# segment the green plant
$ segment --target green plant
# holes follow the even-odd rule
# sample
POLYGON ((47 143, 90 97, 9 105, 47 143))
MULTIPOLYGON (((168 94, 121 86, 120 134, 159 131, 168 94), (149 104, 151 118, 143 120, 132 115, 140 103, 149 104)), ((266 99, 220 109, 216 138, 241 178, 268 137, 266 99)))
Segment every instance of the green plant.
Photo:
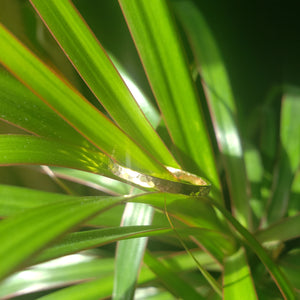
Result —
MULTIPOLYGON (((0 60, 4 67, 0 74, 0 118, 22 129, 15 131, 9 126, 0 137, 0 165, 26 165, 25 171, 35 174, 42 171, 52 178, 61 189, 48 192, 22 187, 1 184, 0 189, 1 240, 0 295, 7 298, 28 292, 28 299, 98 299, 112 296, 116 299, 131 299, 136 291, 136 297, 159 299, 220 299, 258 299, 295 299, 300 288, 299 275, 300 248, 297 244, 300 229, 299 194, 300 123, 297 117, 300 113, 299 90, 288 86, 275 88, 260 108, 264 118, 254 117, 251 124, 254 133, 261 129, 262 143, 258 143, 251 134, 242 133, 237 124, 240 117, 220 50, 201 12, 192 1, 132 0, 119 2, 134 40, 156 101, 128 89, 128 79, 115 58, 110 60, 72 4, 67 0, 54 1, 30 0, 33 6, 82 78, 101 104, 89 94, 64 60, 62 66, 49 59, 40 44, 29 43, 32 52, 1 24, 0 31, 0 60), (184 183, 171 172, 169 167, 193 173, 208 179, 212 184, 209 196, 190 193, 181 188, 184 183), (279 109, 281 118, 278 132, 273 128, 279 109), (102 246, 119 241, 115 257, 113 248, 102 246), (84 189, 83 185, 98 187, 103 193, 84 189), (274 104, 279 94, 283 99, 278 111, 274 104), (141 173, 142 178, 130 178, 133 171, 141 173), (192 57, 189 65, 186 52, 192 57)), ((24 171, 21 167, 7 170, 24 171)))

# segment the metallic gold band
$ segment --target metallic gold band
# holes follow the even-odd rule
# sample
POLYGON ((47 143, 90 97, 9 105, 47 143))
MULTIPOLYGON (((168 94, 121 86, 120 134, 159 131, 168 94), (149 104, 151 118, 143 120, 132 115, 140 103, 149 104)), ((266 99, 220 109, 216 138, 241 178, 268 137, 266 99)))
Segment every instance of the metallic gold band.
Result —
POLYGON ((113 174, 126 181, 130 182, 139 187, 164 192, 172 193, 176 193, 193 196, 204 196, 208 194, 210 190, 211 186, 210 182, 202 178, 190 173, 177 169, 171 167, 167 167, 168 171, 174 176, 174 181, 169 180, 143 174, 121 166, 113 162, 111 169, 113 174))

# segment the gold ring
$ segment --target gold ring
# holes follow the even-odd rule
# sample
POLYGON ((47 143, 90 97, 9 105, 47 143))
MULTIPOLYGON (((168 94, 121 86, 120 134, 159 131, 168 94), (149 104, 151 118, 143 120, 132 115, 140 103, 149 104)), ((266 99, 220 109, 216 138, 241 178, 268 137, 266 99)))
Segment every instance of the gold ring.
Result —
POLYGON ((116 163, 112 163, 111 168, 112 173, 116 176, 139 187, 146 189, 154 190, 162 192, 175 193, 187 195, 192 196, 204 196, 208 194, 212 185, 209 181, 191 173, 174 168, 170 167, 166 167, 170 173, 174 176, 174 181, 148 175, 123 167, 116 163))

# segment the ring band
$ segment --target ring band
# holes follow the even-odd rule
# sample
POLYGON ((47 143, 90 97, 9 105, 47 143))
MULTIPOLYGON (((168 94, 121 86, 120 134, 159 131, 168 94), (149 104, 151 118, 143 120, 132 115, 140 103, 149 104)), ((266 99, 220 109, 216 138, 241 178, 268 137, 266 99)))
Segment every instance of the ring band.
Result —
POLYGON ((144 188, 158 191, 162 192, 175 193, 187 195, 192 196, 204 196, 208 194, 212 185, 209 181, 191 173, 174 168, 170 167, 166 167, 170 173, 174 176, 174 181, 148 175, 137 172, 132 170, 128 168, 123 167, 115 163, 112 163, 111 170, 114 175, 128 182, 130 182, 137 186, 144 188))

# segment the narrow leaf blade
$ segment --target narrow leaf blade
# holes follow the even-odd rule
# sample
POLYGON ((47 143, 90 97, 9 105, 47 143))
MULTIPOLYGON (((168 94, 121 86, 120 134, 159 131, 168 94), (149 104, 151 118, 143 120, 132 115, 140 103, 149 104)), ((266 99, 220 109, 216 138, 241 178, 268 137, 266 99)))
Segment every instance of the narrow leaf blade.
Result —
POLYGON ((66 0, 58 1, 49 1, 31 0, 31 2, 51 32, 79 73, 96 96, 119 126, 138 143, 143 147, 163 164, 178 167, 178 165, 147 120, 105 52, 83 20, 70 1, 66 0))
POLYGON ((267 219, 268 225, 279 220, 287 213, 289 202, 291 188, 295 174, 300 165, 300 140, 299 136, 300 128, 300 121, 299 117, 300 111, 300 90, 295 88, 287 87, 285 93, 282 103, 280 131, 280 155, 278 165, 276 170, 277 176, 274 176, 274 180, 273 184, 274 188, 271 197, 271 202, 268 210, 267 219))
POLYGON ((43 205, 49 204, 66 199, 70 197, 69 195, 39 191, 27 188, 20 187, 7 185, 0 185, 0 217, 8 217, 24 211, 30 209, 43 205))
POLYGON ((109 166, 110 160, 107 156, 100 152, 93 151, 63 143, 46 139, 44 138, 26 135, 0 135, 0 165, 34 164, 41 165, 48 165, 61 166, 73 168, 101 174, 111 177, 115 177, 110 170, 109 166))
POLYGON ((139 0, 129 1, 119 0, 120 4, 132 35, 149 80, 151 86, 174 144, 174 150, 181 164, 187 169, 193 172, 208 178, 213 184, 212 192, 220 201, 220 186, 212 149, 199 105, 199 100, 196 94, 185 58, 170 11, 167 5, 166 1, 156 0, 151 1, 139 0))
POLYGON ((85 220, 106 209, 115 205, 124 198, 117 198, 105 197, 100 200, 95 198, 85 199, 79 198, 65 200, 52 204, 35 208, 26 212, 5 220, 0 223, 0 234, 2 245, 0 252, 1 257, 5 257, 0 266, 0 278, 2 279, 14 271, 22 264, 28 264, 28 260, 39 251, 51 242, 61 236, 62 234, 85 221, 85 220), (22 234, 18 234, 21 227, 22 229, 22 234), (26 242, 30 239, 30 243, 26 242))
POLYGON ((229 79, 223 60, 215 40, 203 16, 196 6, 190 1, 179 1, 175 3, 176 11, 180 19, 192 46, 203 84, 212 118, 218 144, 222 157, 227 175, 227 179, 232 200, 233 210, 238 220, 244 225, 251 228, 251 219, 249 203, 247 192, 248 188, 244 157, 240 136, 237 125, 237 121, 235 117, 237 113, 229 79))
POLYGON ((47 138, 51 138, 67 142, 78 146, 81 145, 88 149, 93 146, 67 123, 62 119, 48 106, 44 103, 33 93, 8 73, 0 70, 0 97, 1 101, 0 110, 0 118, 6 121, 33 133, 47 138))
POLYGON ((300 237, 300 213, 298 213, 298 214, 281 220, 262 230, 257 232, 256 235, 257 239, 261 242, 275 241, 279 241, 281 242, 300 237))
POLYGON ((256 293, 255 289, 251 275, 250 269, 247 262, 245 252, 243 248, 240 248, 240 250, 231 256, 225 259, 224 266, 224 276, 223 280, 224 290, 224 300, 235 300, 243 298, 249 300, 254 300, 258 299, 256 293))
MULTIPOLYGON (((138 239, 122 241, 118 243, 116 255, 116 264, 113 293, 113 299, 132 299, 134 295, 135 287, 140 267, 143 260, 144 253, 148 240, 147 238, 138 238, 138 239), (124 273, 127 276, 124 278, 124 273)), ((139 203, 127 203, 122 218, 122 226, 145 225, 150 225, 152 221, 154 210, 151 206, 139 203)))
MULTIPOLYGON (((125 239, 131 239, 139 237, 155 236, 157 235, 169 233, 170 229, 163 228, 159 228, 156 226, 128 226, 124 227, 119 227, 99 229, 92 230, 72 233, 67 236, 61 241, 50 248, 46 249, 43 253, 36 258, 35 263, 39 263, 48 260, 67 255, 88 249, 97 247, 120 240, 125 239)), ((128 279, 124 280, 127 281, 128 279)))
POLYGON ((157 275, 158 279, 162 281, 169 291, 173 293, 174 296, 183 299, 204 299, 190 284, 186 282, 182 279, 175 273, 169 268, 160 261, 152 254, 148 250, 145 254, 144 260, 148 267, 157 275))
POLYGON ((295 293, 294 289, 291 284, 286 278, 276 263, 271 259, 262 246, 250 232, 244 227, 225 209, 218 203, 214 201, 211 201, 214 206, 218 209, 229 222, 237 231, 241 236, 244 242, 253 250, 263 263, 265 265, 279 289, 282 295, 287 299, 295 299, 295 293))
POLYGON ((0 61, 5 66, 26 85, 31 89, 45 102, 77 130, 90 141, 114 159, 124 165, 129 165, 133 168, 162 176, 170 177, 170 173, 149 154, 144 151, 116 126, 94 107, 67 83, 57 77, 56 74, 45 65, 27 49, 9 32, 0 24, 0 40, 1 44, 0 61))

